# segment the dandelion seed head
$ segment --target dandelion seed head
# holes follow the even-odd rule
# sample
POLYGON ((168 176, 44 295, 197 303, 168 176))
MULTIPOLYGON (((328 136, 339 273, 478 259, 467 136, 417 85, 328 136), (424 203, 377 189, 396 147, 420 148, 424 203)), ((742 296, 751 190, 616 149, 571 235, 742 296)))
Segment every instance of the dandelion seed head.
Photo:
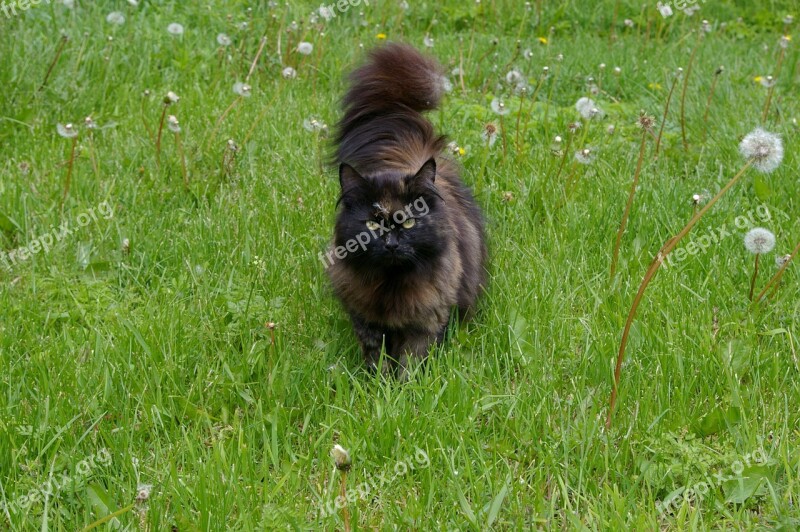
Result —
POLYGON ((701 23, 701 30, 706 33, 710 33, 712 30, 711 23, 710 25, 709 21, 704 19, 701 23))
POLYGON ((759 76, 759 83, 763 86, 767 88, 774 86, 775 82, 773 76, 769 75, 765 77, 763 77, 759 76))
POLYGON ((233 92, 238 95, 246 98, 251 96, 252 90, 251 86, 245 83, 241 82, 236 82, 233 86, 233 92))
POLYGON ((786 15, 783 20, 783 22, 785 25, 789 25, 793 23, 794 19, 794 17, 790 14, 791 15, 786 15))
POLYGON ((647 115, 643 110, 638 117, 637 123, 639 127, 643 130, 649 131, 653 129, 654 123, 654 117, 647 115))
POLYGON ((522 75, 517 69, 513 69, 507 73, 505 77, 507 83, 512 84, 516 84, 522 79, 522 75))
POLYGON ((791 40, 791 36, 787 35, 783 35, 780 39, 779 42, 779 46, 784 49, 788 48, 789 45, 791 40))
POLYGON ((97 127, 96 124, 91 116, 87 116, 84 120, 84 125, 89 129, 94 129, 97 127))
POLYGON ((300 54, 305 55, 309 55, 312 53, 313 49, 313 45, 309 42, 308 42, 302 41, 304 42, 300 42, 297 46, 297 50, 300 54))
POLYGON ((753 166, 757 169, 765 173, 773 172, 780 164, 783 158, 784 152, 782 141, 780 136, 766 131, 760 128, 757 128, 746 135, 739 145, 740 153, 747 159, 753 162, 753 166))
POLYGON ((57 131, 59 135, 65 138, 73 138, 77 136, 79 131, 74 127, 72 123, 62 124, 58 123, 57 126, 57 131))
POLYGON ((175 36, 179 36, 183 35, 184 31, 184 26, 179 23, 173 22, 168 25, 167 28, 168 33, 175 36))
POLYGON ((217 43, 221 46, 228 46, 232 44, 232 40, 231 39, 227 34, 223 33, 219 33, 216 38, 217 43))
POLYGON ((426 35, 423 40, 423 44, 427 47, 430 48, 434 47, 434 40, 430 35, 426 35))
POLYGON ((791 258, 791 255, 788 254, 780 256, 776 256, 775 261, 777 267, 779 268, 783 268, 785 264, 787 264, 791 258))
POLYGON ((106 20, 109 24, 120 25, 124 24, 125 20, 124 16, 121 12, 115 11, 107 14, 106 20))
POLYGON ((491 103, 491 107, 492 111, 499 115, 503 116, 509 114, 510 110, 503 100, 498 98, 494 98, 491 103))
POLYGON ((121 242, 121 250, 124 254, 128 254, 130 251, 130 241, 128 238, 124 238, 121 242))
POLYGON ((176 133, 180 133, 181 129, 177 117, 173 115, 169 115, 167 119, 167 126, 172 132, 176 133))
POLYGON ((331 454, 334 460, 336 466, 339 471, 346 472, 350 470, 352 461, 348 451, 338 444, 335 444, 332 450, 331 454))
POLYGON ((770 252, 775 246, 775 235, 770 231, 764 228, 756 227, 747 232, 744 237, 744 244, 747 250, 755 254, 761 254, 770 252))
POLYGON ((533 57, 533 53, 530 49, 526 49, 523 53, 523 57, 528 60, 532 59, 533 57))
POLYGON ((558 62, 562 62, 564 58, 564 55, 561 53, 560 53, 556 55, 556 59, 558 62))
POLYGON ((590 120, 601 113, 595 102, 591 98, 585 97, 580 97, 575 104, 575 107, 579 114, 585 119, 590 120))
POLYGON ((139 484, 137 488, 137 492, 136 501, 140 503, 145 501, 149 499, 152 488, 152 485, 148 484, 139 484))
POLYGON ((599 69, 602 70, 604 70, 606 68, 606 64, 604 63, 600 63, 599 65, 599 69))
POLYGON ((557 143, 557 144, 562 142, 562 137, 557 135, 554 139, 555 143, 557 143))
POLYGON ((297 77, 297 73, 295 69, 290 66, 286 67, 282 70, 282 76, 287 79, 294 79, 297 77))
POLYGON ((613 68, 613 73, 618 76, 621 75, 622 70, 621 69, 621 68, 617 66, 613 68))
POLYGON ((489 147, 493 146, 496 141, 498 135, 498 131, 496 126, 492 123, 488 123, 484 126, 484 130, 481 135, 483 140, 487 143, 489 147))
POLYGON ((657 8, 659 12, 663 18, 667 18, 673 15, 673 11, 669 5, 661 4, 663 3, 659 2, 658 1, 657 8))
POLYGON ((138 7, 139 3, 139 0, 127 0, 129 5, 133 6, 134 7, 138 7))
POLYGON ((239 150, 238 146, 233 139, 228 139, 227 144, 227 149, 233 152, 237 152, 239 150))
POLYGON ((609 124, 606 129, 606 133, 609 135, 613 135, 614 134, 616 129, 614 124, 609 124))
POLYGON ((575 158, 577 162, 587 165, 593 163, 595 156, 594 151, 589 148, 585 148, 575 152, 575 158))

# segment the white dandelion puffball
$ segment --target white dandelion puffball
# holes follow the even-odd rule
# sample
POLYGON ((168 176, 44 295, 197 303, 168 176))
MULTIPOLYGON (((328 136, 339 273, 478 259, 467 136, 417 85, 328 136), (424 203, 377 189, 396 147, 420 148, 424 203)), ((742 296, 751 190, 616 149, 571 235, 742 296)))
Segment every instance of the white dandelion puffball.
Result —
POLYGON ((179 36, 183 35, 184 31, 184 26, 178 23, 173 22, 167 26, 167 29, 168 33, 173 34, 171 35, 179 36))
POLYGON ((510 111, 510 109, 505 103, 502 99, 494 98, 491 103, 491 107, 492 111, 502 116, 507 115, 510 111))
POLYGON ((584 119, 590 120, 601 113, 595 102, 591 99, 587 97, 580 97, 575 104, 575 108, 584 119))
POLYGON ((138 7, 139 3, 139 0, 127 0, 129 5, 133 6, 134 7, 138 7))
POLYGON ((182 132, 177 117, 173 115, 169 115, 167 122, 167 126, 172 132, 177 133, 182 132))
POLYGON ((216 39, 218 44, 222 46, 228 46, 232 44, 232 40, 231 39, 228 35, 224 33, 221 33, 217 35, 216 39))
POLYGON ((335 15, 330 7, 322 6, 321 6, 318 11, 320 16, 326 21, 326 22, 331 20, 335 15))
POLYGON ((766 131, 760 128, 757 128, 744 137, 739 146, 740 153, 747 159, 753 162, 753 166, 757 169, 765 173, 773 172, 780 164, 783 158, 784 152, 781 137, 775 134, 766 131))
POLYGON ((73 138, 77 136, 78 132, 76 128, 70 122, 65 125, 59 123, 57 126, 57 131, 59 135, 65 138, 73 138))
POLYGON ((290 66, 285 68, 282 71, 282 76, 287 79, 292 79, 296 78, 297 74, 296 70, 290 66))
POLYGON ((521 73, 517 69, 513 69, 507 73, 505 77, 507 83, 512 84, 516 84, 520 82, 523 78, 521 73))
POLYGON ((250 97, 252 93, 251 86, 245 83, 241 82, 236 82, 233 86, 233 92, 240 96, 245 97, 250 97))
POLYGON ((481 135, 482 139, 487 143, 489 147, 493 146, 497 139, 498 133, 497 127, 493 124, 487 124, 484 128, 484 130, 481 135))
POLYGON ((75 4, 74 0, 62 0, 61 3, 68 9, 74 9, 74 4, 75 4))
POLYGON ((574 155, 577 162, 587 165, 592 163, 595 158, 595 154, 590 148, 586 148, 581 150, 576 151, 574 155))
POLYGON ((662 4, 659 2, 657 6, 659 13, 663 16, 661 17, 667 18, 673 15, 673 12, 670 6, 662 4))
POLYGON ((297 50, 300 54, 305 55, 309 55, 311 54, 313 50, 313 46, 311 43, 307 42, 300 42, 297 47, 297 50))
POLYGON ((428 35, 426 35, 423 40, 424 45, 429 48, 432 48, 434 45, 434 39, 428 35))
POLYGON ((115 11, 108 14, 106 18, 106 22, 116 25, 120 25, 124 24, 125 20, 124 15, 120 12, 115 11))
POLYGON ((761 254, 770 252, 775 246, 776 241, 775 236, 770 230, 758 227, 750 230, 744 237, 744 244, 748 251, 755 254, 761 254))
POLYGON ((441 76, 440 81, 441 87, 443 91, 448 93, 452 91, 453 90, 453 86, 449 79, 445 76, 441 76))

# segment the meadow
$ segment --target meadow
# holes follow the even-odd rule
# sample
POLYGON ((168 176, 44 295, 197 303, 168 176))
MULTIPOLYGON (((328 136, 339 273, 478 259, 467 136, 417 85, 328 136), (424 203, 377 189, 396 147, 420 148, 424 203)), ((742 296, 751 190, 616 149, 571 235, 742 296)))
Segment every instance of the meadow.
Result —
POLYGON ((7 0, 0 7, 0 370, 0 530, 523 530, 797 530, 800 526, 800 280, 793 254, 800 239, 798 164, 800 103, 797 4, 788 0, 674 2, 670 8, 626 0, 544 2, 375 0, 321 5, 314 2, 7 0), (367 374, 347 317, 331 293, 321 258, 331 239, 339 185, 328 155, 347 75, 371 48, 389 40, 411 43, 441 61, 449 91, 430 119, 453 143, 445 156, 457 159, 486 216, 490 253, 490 283, 473 321, 452 326, 447 340, 407 383, 367 374), (739 145, 757 126, 781 138, 783 158, 763 173, 739 145), (652 278, 632 320, 613 413, 609 404, 623 331, 638 289, 666 243, 676 245, 652 278), (774 234, 774 250, 759 248, 758 276, 744 236, 758 226, 774 234), (350 471, 338 471, 331 453, 336 444, 349 453, 350 471), (714 198, 745 165, 750 166, 718 200, 714 198), (692 220, 697 222, 680 242, 670 239, 692 220), (782 265, 782 277, 758 297, 782 265))

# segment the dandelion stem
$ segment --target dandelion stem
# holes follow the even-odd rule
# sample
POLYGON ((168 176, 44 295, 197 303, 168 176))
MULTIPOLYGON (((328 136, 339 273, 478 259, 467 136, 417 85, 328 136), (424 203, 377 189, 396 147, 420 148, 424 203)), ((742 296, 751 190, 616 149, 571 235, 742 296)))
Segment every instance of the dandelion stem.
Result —
POLYGON ((767 293, 773 286, 777 289, 777 283, 781 278, 789 264, 800 250, 800 241, 798 243, 792 252, 781 267, 764 287, 761 291, 755 298, 755 302, 757 303, 761 301, 767 293))
POLYGON ((610 273, 610 277, 613 278, 616 272, 616 270, 621 242, 626 227, 642 167, 646 148, 646 140, 648 132, 645 128, 642 133, 642 137, 639 152, 637 164, 635 171, 628 198, 617 235, 613 253, 610 273))
POLYGON ((759 260, 760 254, 756 252, 755 257, 755 263, 753 275, 751 279, 750 289, 749 294, 749 300, 752 301, 753 297, 754 289, 758 273, 759 264, 759 260))
POLYGON ((342 511, 344 523, 345 531, 350 532, 351 531, 350 518, 349 510, 346 504, 347 499, 346 494, 346 484, 347 472, 342 471, 340 475, 340 496, 343 502, 342 511))
POLYGON ((500 115, 500 126, 503 143, 503 161, 505 164, 506 158, 506 152, 507 146, 506 137, 506 133, 504 125, 504 115, 500 115))
POLYGON ((572 138, 574 134, 567 135, 567 141, 562 157, 561 161, 554 179, 554 182, 557 183, 563 169, 565 165, 570 149, 572 142, 572 138))
POLYGON ((699 32, 697 41, 691 53, 687 66, 684 78, 681 96, 680 111, 681 131, 684 150, 688 150, 688 143, 686 138, 685 117, 685 105, 689 79, 691 73, 694 60, 699 47, 702 41, 702 32, 699 32))
POLYGON ((721 67, 716 70, 710 87, 709 92, 706 103, 703 120, 703 133, 702 138, 703 142, 705 142, 707 131, 708 115, 709 117, 710 108, 717 83, 717 82, 722 71, 721 67))
POLYGON ((168 105, 164 103, 156 139, 155 143, 156 159, 157 166, 160 168, 160 161, 161 143, 163 128, 166 116, 167 109, 168 105))
POLYGON ((146 131, 151 142, 154 142, 153 132, 152 131, 147 120, 145 112, 145 104, 146 98, 143 97, 141 103, 141 116, 144 127, 146 131))
POLYGON ((657 158, 659 153, 660 146, 662 135, 669 109, 674 90, 677 84, 679 77, 675 76, 672 83, 666 102, 661 125, 657 136, 654 157, 657 158))
POLYGON ((257 51, 256 55, 251 64, 250 68, 246 77, 245 78, 245 83, 248 81, 255 69, 260 56, 265 46, 268 38, 264 35, 261 39, 260 45, 257 51))
POLYGON ((42 83, 36 92, 39 92, 44 89, 54 68, 64 49, 69 39, 67 35, 62 35, 61 41, 54 57, 47 71, 42 83))
POLYGON ((776 70, 774 78, 774 83, 769 87, 764 107, 762 114, 762 123, 766 123, 773 94, 774 89, 778 79, 782 65, 785 53, 785 48, 781 47, 781 49, 776 67, 776 70))
POLYGON ((184 188, 188 193, 189 189, 189 179, 186 162, 185 154, 180 134, 177 130, 175 133, 176 146, 178 150, 179 156, 181 160, 181 164, 183 180, 184 188))
POLYGON ((610 429, 614 409, 616 402, 623 361, 631 327, 637 310, 646 289, 662 264, 669 254, 711 207, 731 188, 737 183, 754 161, 749 160, 742 168, 703 208, 698 211, 679 233, 667 240, 649 266, 635 296, 625 324, 615 366, 613 386, 609 402, 609 409, 606 421, 606 429, 610 429))
POLYGON ((76 146, 77 146, 78 136, 76 135, 73 139, 71 147, 70 156, 68 162, 67 173, 65 179, 61 205, 63 209, 63 206, 69 193, 70 188, 75 156, 76 146))
POLYGON ((206 145, 206 149, 209 149, 222 123, 226 117, 233 109, 239 102, 244 97, 239 96, 228 106, 218 119, 206 145))

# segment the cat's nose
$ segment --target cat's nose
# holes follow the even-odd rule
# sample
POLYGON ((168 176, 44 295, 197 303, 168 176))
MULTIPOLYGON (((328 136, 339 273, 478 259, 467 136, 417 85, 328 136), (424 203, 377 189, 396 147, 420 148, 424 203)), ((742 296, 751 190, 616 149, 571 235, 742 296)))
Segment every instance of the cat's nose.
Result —
POLYGON ((394 252, 398 248, 399 244, 397 237, 393 233, 389 233, 386 240, 385 245, 388 250, 394 252))

